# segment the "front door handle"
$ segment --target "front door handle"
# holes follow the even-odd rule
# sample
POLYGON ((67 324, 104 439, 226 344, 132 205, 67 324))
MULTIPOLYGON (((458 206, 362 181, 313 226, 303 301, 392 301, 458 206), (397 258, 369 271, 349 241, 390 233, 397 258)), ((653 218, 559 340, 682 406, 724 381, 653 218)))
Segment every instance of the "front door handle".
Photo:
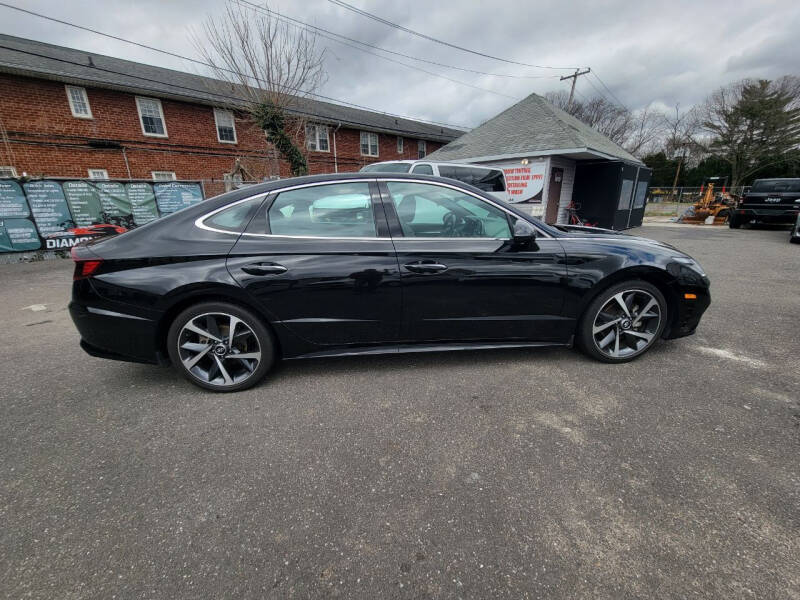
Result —
POLYGON ((448 267, 443 264, 433 262, 417 261, 419 262, 409 263, 403 266, 408 270, 417 273, 436 273, 445 271, 448 267))
POLYGON ((251 264, 241 267, 241 270, 247 274, 259 276, 276 275, 284 273, 288 270, 285 266, 279 264, 269 263, 254 263, 256 264, 251 264))

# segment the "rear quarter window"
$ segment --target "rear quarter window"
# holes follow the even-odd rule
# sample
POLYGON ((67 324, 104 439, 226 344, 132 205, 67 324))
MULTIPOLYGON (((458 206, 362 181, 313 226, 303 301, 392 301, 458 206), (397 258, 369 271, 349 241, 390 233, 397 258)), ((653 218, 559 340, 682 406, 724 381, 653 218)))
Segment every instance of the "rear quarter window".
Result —
POLYGON ((230 206, 203 220, 203 224, 214 229, 220 230, 233 233, 242 233, 258 208, 264 200, 264 196, 262 195, 230 206))

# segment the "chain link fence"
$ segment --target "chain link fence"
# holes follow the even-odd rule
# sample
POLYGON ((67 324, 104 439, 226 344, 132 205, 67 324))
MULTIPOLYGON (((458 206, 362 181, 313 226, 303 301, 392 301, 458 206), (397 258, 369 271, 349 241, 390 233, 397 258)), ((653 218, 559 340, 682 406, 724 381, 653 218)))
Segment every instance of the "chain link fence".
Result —
MULTIPOLYGON (((693 204, 701 200, 705 187, 651 187, 648 191, 648 199, 645 211, 645 216, 654 217, 677 217, 681 215, 693 204)), ((725 188, 725 191, 735 198, 739 198, 748 190, 750 186, 737 186, 732 188, 725 188)))

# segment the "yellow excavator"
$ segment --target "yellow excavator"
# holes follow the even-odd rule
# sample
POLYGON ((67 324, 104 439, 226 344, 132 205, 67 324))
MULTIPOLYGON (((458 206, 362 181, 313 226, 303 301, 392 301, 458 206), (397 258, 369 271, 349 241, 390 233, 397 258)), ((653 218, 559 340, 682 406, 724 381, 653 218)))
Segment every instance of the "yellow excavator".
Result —
POLYGON ((726 191, 727 177, 710 177, 705 179, 701 189, 701 195, 700 200, 693 204, 677 221, 692 224, 702 224, 723 225, 728 223, 732 209, 736 204, 735 199, 726 191), (722 192, 715 192, 715 187, 718 183, 721 187, 722 192))

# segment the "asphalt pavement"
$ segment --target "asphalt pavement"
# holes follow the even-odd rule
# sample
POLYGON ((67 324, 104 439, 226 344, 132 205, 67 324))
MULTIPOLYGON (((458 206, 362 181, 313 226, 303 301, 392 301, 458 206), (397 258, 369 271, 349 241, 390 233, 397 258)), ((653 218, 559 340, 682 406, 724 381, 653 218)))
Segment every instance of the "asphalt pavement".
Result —
POLYGON ((800 246, 788 244, 788 231, 666 225, 643 227, 631 232, 669 242, 699 259, 712 279, 712 304, 694 337, 662 343, 638 361, 617 367, 596 363, 569 349, 470 352, 330 359, 284 363, 257 388, 232 396, 200 391, 168 369, 96 359, 83 354, 67 312, 72 266, 68 259, 0 266, 0 597, 7 598, 626 598, 800 598, 800 246))

